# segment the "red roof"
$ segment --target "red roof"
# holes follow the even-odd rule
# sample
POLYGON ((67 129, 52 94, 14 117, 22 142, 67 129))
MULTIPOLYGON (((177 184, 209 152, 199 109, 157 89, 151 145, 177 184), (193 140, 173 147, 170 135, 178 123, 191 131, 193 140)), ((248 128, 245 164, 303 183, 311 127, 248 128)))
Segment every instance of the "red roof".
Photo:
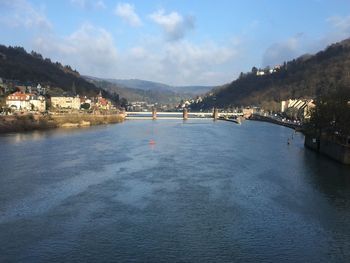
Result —
POLYGON ((108 105, 108 101, 104 98, 99 98, 99 103, 103 106, 104 106, 108 105))
POLYGON ((30 97, 34 95, 32 94, 27 94, 19 92, 16 92, 7 96, 7 100, 18 101, 18 100, 23 101, 30 100, 30 97))

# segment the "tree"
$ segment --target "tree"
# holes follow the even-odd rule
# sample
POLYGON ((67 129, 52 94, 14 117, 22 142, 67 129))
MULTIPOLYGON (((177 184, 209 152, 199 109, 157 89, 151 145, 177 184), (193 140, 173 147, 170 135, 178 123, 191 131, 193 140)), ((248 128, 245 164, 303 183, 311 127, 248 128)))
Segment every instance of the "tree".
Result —
POLYGON ((128 104, 128 101, 124 98, 123 97, 120 101, 120 105, 122 108, 126 108, 128 104))
POLYGON ((316 101, 316 107, 312 110, 310 121, 308 125, 309 131, 310 131, 319 137, 323 135, 333 139, 336 137, 341 138, 346 137, 350 135, 350 90, 345 87, 340 86, 333 91, 325 95, 319 96, 316 101))
POLYGON ((81 109, 87 110, 91 108, 89 107, 92 106, 88 103, 85 103, 81 104, 81 109))
POLYGON ((256 75, 258 71, 258 69, 254 66, 253 66, 251 71, 253 75, 256 75))

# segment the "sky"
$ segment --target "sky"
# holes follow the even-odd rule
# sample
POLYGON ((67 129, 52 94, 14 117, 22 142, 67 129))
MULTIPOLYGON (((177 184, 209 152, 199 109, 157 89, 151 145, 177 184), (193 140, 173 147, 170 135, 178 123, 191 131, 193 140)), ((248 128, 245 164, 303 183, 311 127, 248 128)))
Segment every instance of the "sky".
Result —
POLYGON ((307 53, 314 53, 323 49, 333 43, 350 37, 350 0, 224 0, 137 0, 131 1, 91 0, 62 0, 58 1, 32 0, 0 0, 0 44, 23 47, 29 52, 33 50, 54 61, 58 61, 77 70, 82 74, 103 78, 128 79, 136 78, 166 83, 172 85, 221 85, 232 81, 238 77, 240 73, 250 71, 253 66, 259 67, 274 66, 307 53))

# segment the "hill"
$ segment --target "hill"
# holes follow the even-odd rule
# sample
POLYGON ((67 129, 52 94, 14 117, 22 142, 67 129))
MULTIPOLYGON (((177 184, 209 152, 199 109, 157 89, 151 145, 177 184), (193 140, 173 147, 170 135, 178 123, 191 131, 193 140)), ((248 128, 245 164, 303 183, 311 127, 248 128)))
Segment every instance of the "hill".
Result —
POLYGON ((208 86, 172 86, 162 83, 144 80, 136 79, 105 79, 88 76, 83 76, 86 80, 92 83, 96 86, 106 91, 119 94, 119 96, 124 98, 130 101, 145 101, 149 103, 154 103, 167 104, 175 106, 181 101, 198 95, 204 94, 212 88, 208 86))
POLYGON ((213 88, 212 86, 173 86, 157 82, 150 81, 137 79, 104 79, 109 82, 116 84, 121 87, 136 89, 142 90, 163 91, 168 91, 179 94, 190 95, 199 95, 204 94, 213 88))
POLYGON ((206 109, 213 107, 247 106, 251 105, 262 106, 273 110, 281 100, 292 98, 312 98, 332 91, 338 86, 344 86, 350 89, 350 38, 341 42, 332 45, 314 55, 304 55, 298 58, 283 64, 272 73, 270 73, 268 68, 264 70, 265 75, 257 75, 258 68, 253 67, 252 72, 241 74, 239 78, 231 83, 213 90, 204 98, 203 102, 193 106, 193 108, 206 109))
POLYGON ((143 88, 145 89, 137 88, 131 88, 121 84, 118 84, 114 81, 92 77, 85 76, 85 79, 92 83, 96 86, 102 89, 111 93, 117 93, 120 97, 124 98, 128 101, 144 101, 150 103, 170 104, 173 105, 177 104, 186 97, 190 97, 190 95, 180 94, 164 89, 160 88, 149 89, 143 88))
MULTIPOLYGON (((76 92, 80 95, 95 96, 100 90, 95 85, 82 78, 78 72, 74 70, 69 66, 64 66, 58 62, 51 62, 49 58, 44 58, 39 54, 35 52, 27 53, 23 47, 7 47, 3 45, 0 45, 0 77, 7 79, 20 81, 26 83, 39 83, 42 85, 49 85, 57 91, 66 92, 71 92, 74 84, 76 92)), ((111 95, 105 92, 104 96, 110 97, 111 95)))

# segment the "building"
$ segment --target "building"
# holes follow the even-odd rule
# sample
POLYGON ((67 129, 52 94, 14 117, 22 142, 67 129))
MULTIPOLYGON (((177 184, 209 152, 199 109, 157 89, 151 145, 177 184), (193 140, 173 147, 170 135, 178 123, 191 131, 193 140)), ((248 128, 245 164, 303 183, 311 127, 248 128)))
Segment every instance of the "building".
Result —
POLYGON ((96 99, 95 108, 101 110, 108 110, 112 109, 112 105, 111 101, 105 98, 103 98, 102 93, 101 91, 100 91, 96 99))
POLYGON ((253 115, 254 111, 254 109, 252 108, 244 108, 242 111, 243 115, 245 118, 249 118, 253 115))
POLYGON ((27 94, 20 92, 16 92, 14 93, 9 95, 6 99, 6 105, 11 108, 15 110, 31 110, 30 99, 33 94, 27 94))
POLYGON ((36 88, 37 93, 41 95, 45 95, 46 93, 46 88, 41 86, 39 83, 36 88))
POLYGON ((281 111, 282 113, 286 113, 288 115, 288 112, 292 112, 298 116, 288 116, 289 117, 299 118, 300 119, 309 118, 311 113, 311 109, 315 107, 315 105, 312 99, 290 99, 285 101, 281 101, 281 111))
POLYGON ((79 110, 81 105, 81 101, 79 97, 66 97, 62 96, 58 97, 58 96, 56 97, 51 97, 51 103, 52 107, 59 109, 75 109, 79 110))
POLYGON ((11 108, 15 110, 31 111, 35 111, 44 112, 46 109, 46 102, 45 97, 41 96, 37 96, 29 93, 16 92, 14 93, 9 95, 6 99, 6 105, 11 108))
POLYGON ((96 105, 96 106, 98 109, 109 110, 111 109, 111 105, 110 101, 105 98, 99 97, 97 102, 96 105))
POLYGON ((44 96, 40 95, 36 96, 32 96, 32 100, 31 98, 30 102, 32 106, 31 107, 36 111, 42 112, 46 111, 46 100, 44 96))

